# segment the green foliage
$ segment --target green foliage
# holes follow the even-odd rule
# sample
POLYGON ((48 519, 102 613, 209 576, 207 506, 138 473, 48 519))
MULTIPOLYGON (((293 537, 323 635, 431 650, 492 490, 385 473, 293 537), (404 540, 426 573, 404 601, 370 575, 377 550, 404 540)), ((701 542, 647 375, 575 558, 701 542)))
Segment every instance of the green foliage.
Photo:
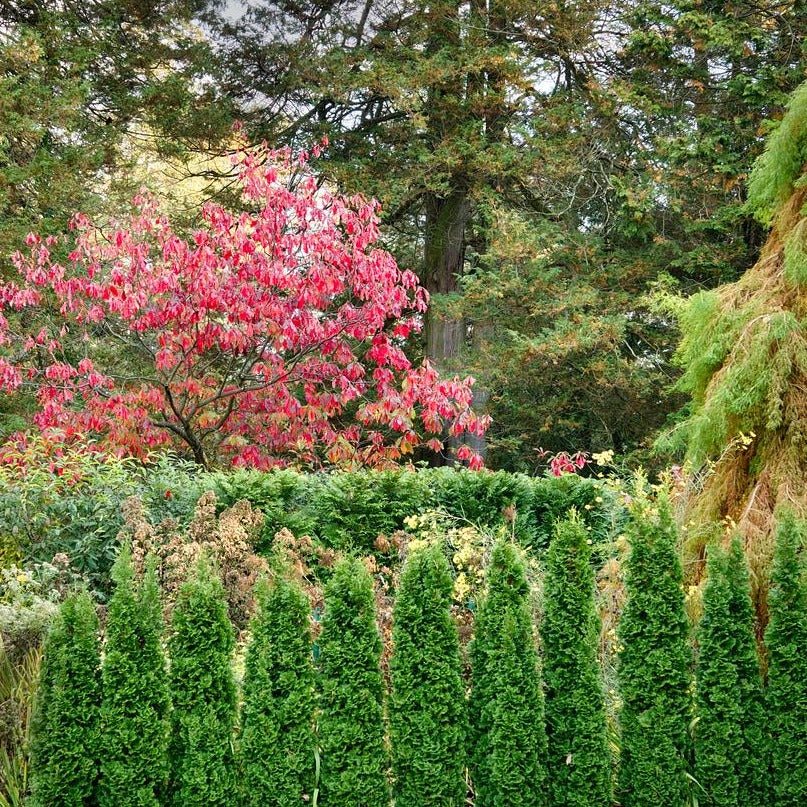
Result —
POLYGON ((303 475, 295 471, 286 469, 263 472, 247 469, 239 469, 229 472, 219 472, 211 475, 210 483, 220 505, 225 508, 231 507, 238 501, 244 499, 263 513, 265 517, 258 551, 266 551, 270 548, 274 535, 283 528, 287 529, 297 536, 312 533, 314 529, 314 521, 305 508, 307 497, 319 488, 315 477, 303 475))
POLYGON ((619 690, 623 705, 620 713, 621 741, 619 784, 621 803, 625 807, 650 807, 654 805, 684 805, 688 790, 686 772, 690 749, 688 730, 691 718, 690 687, 692 655, 682 587, 682 571, 676 547, 676 530, 667 501, 661 497, 657 503, 639 499, 634 505, 629 533, 631 549, 626 568, 626 586, 627 602, 619 624, 620 656, 618 670, 619 690))
POLYGON ((25 796, 28 792, 30 731, 33 706, 41 664, 41 646, 37 644, 8 654, 4 640, 0 645, 0 730, 0 807, 23 807, 25 796))
POLYGON ((389 716, 394 778, 394 796, 396 807, 460 807, 464 804, 466 788, 464 776, 466 721, 464 687, 461 679, 458 635, 450 614, 452 582, 449 566, 441 548, 435 545, 412 553, 405 564, 393 613, 393 654, 390 664, 392 690, 389 702, 389 716))
POLYGON ((524 559, 516 546, 500 541, 493 549, 488 570, 488 593, 480 605, 475 621, 475 636, 471 646, 472 687, 469 705, 469 748, 476 807, 538 807, 546 803, 546 760, 547 754, 543 696, 529 605, 529 590, 524 559))
POLYGON ((169 456, 157 456, 145 466, 132 461, 80 448, 62 448, 44 439, 31 437, 18 450, 7 444, 2 448, 7 461, 0 465, 0 558, 8 562, 17 556, 27 562, 50 563, 56 555, 65 555, 71 570, 84 578, 98 597, 103 600, 110 591, 110 571, 118 552, 118 534, 123 524, 121 505, 128 496, 139 495, 146 505, 149 515, 155 522, 171 516, 181 522, 189 520, 197 500, 206 487, 207 479, 188 464, 169 456))
POLYGON ((360 560, 348 558, 337 565, 325 591, 325 611, 319 640, 319 714, 318 728, 322 759, 319 784, 320 795, 318 803, 326 807, 387 807, 390 797, 387 776, 387 754, 383 716, 385 684, 380 669, 381 641, 376 622, 372 579, 360 560))
POLYGON ((168 716, 170 700, 166 662, 162 647, 163 620, 155 565, 151 563, 141 584, 134 587, 130 547, 124 547, 112 571, 116 587, 109 604, 104 661, 102 671, 102 749, 99 801, 101 807, 158 807, 168 774, 167 748, 169 727, 168 716))
POLYGON ((404 517, 419 511, 426 494, 426 476, 405 471, 378 471, 366 470, 325 476, 311 506, 317 521, 317 531, 326 546, 336 549, 366 553, 372 551, 375 540, 379 534, 389 535, 403 528, 404 517))
POLYGON ((746 805, 771 803, 771 794, 767 792, 769 753, 766 735, 767 720, 753 626, 753 613, 750 595, 750 583, 740 540, 735 536, 728 556, 716 547, 710 549, 707 567, 708 579, 703 598, 703 614, 698 629, 699 653, 697 671, 697 722, 695 732, 695 778, 704 795, 700 800, 716 807, 742 807, 746 805))
POLYGON ((682 314, 683 337, 677 357, 686 370, 679 385, 693 396, 692 414, 678 428, 673 442, 686 447, 688 457, 696 464, 717 456, 731 441, 742 433, 774 431, 782 425, 789 382, 794 373, 807 371, 807 344, 803 338, 801 322, 794 312, 785 309, 762 294, 748 294, 737 288, 740 298, 735 305, 733 294, 727 299, 714 292, 697 295, 689 300, 682 314))
POLYGON ((783 260, 783 274, 786 280, 792 284, 798 286, 807 283, 807 218, 802 218, 788 235, 784 243, 783 260))
POLYGON ((258 611, 251 623, 252 639, 247 651, 244 685, 240 751, 243 780, 243 804, 255 807, 270 804, 280 807, 298 807, 311 798, 314 791, 316 742, 313 729, 315 698, 315 687, 310 628, 310 607, 307 597, 297 586, 279 575, 270 584, 260 583, 257 588, 258 611))
POLYGON ((769 658, 769 683, 768 704, 772 744, 774 802, 779 807, 797 807, 807 800, 807 671, 807 588, 803 555, 806 546, 807 526, 788 511, 782 513, 777 531, 770 599, 770 621, 765 637, 769 658))
POLYGON ((789 101, 786 114, 768 140, 765 151, 755 163, 749 180, 748 197, 748 207, 764 225, 769 226, 780 208, 789 197, 801 175, 807 156, 807 81, 796 89, 789 101))
POLYGON ((597 661, 599 622, 594 599, 594 580, 588 534, 578 514, 573 511, 566 520, 558 522, 549 548, 544 593, 546 609, 542 631, 544 646, 544 678, 546 686, 546 730, 548 741, 548 765, 550 804, 558 806, 584 807, 609 804, 611 796, 611 761, 608 743, 602 676, 597 661))
POLYGON ((167 803, 176 807, 231 807, 235 799, 235 775, 232 743, 236 711, 236 690, 231 668, 231 655, 234 643, 233 630, 227 615, 227 606, 224 589, 210 561, 203 557, 189 581, 182 586, 173 614, 173 632, 169 640, 170 670, 170 687, 173 705, 169 749, 170 772, 167 803))
POLYGON ((61 606, 46 639, 31 730, 31 807, 76 807, 93 805, 101 750, 99 743, 100 665, 100 651, 98 637, 98 621, 94 605, 87 592, 70 596, 61 606))

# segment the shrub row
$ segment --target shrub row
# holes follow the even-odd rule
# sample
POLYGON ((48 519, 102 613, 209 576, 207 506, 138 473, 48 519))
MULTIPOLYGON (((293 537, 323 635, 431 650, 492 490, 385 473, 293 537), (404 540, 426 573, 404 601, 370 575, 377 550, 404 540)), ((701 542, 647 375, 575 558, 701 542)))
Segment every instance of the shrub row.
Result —
MULTIPOLYGON (((452 581, 448 562, 439 544, 411 551, 402 573, 393 612, 391 687, 386 707, 371 577, 358 560, 340 561, 327 586, 318 659, 313 663, 308 600, 283 576, 262 587, 247 653, 240 730, 230 661, 233 643, 222 587, 207 563, 182 590, 174 612, 169 678, 159 646, 160 624, 153 570, 135 587, 125 553, 116 570, 117 589, 110 605, 105 660, 101 667, 95 613, 86 594, 67 600, 48 638, 35 726, 33 770, 33 804, 289 805, 308 803, 337 807, 457 807, 466 803, 469 773, 476 807, 606 807, 612 803, 613 763, 597 655, 598 630, 589 532, 575 514, 558 525, 546 560, 543 670, 539 668, 524 558, 517 546, 504 540, 494 547, 488 569, 488 592, 479 606, 471 649, 471 693, 466 702, 457 631, 451 617, 452 581)), ((769 630, 770 684, 763 691, 753 634, 748 578, 740 545, 710 555, 693 702, 692 657, 674 525, 664 501, 634 504, 626 573, 627 602, 619 627, 620 752, 615 794, 623 807, 698 803, 724 806, 804 804, 807 797, 807 598, 803 567, 804 526, 785 518, 778 533, 769 630)))
POLYGON ((17 459, 27 470, 21 474, 17 463, 0 467, 0 561, 7 565, 13 562, 50 562, 57 554, 68 557, 73 570, 83 575, 101 601, 111 592, 109 571, 118 551, 117 536, 123 525, 121 506, 127 497, 138 495, 152 524, 170 516, 184 526, 191 520, 196 502, 205 490, 214 490, 222 511, 244 498, 266 515, 258 551, 268 551, 276 533, 285 527, 298 536, 308 534, 335 550, 375 553, 375 541, 380 533, 388 536, 404 527, 405 517, 436 509, 492 532, 505 523, 523 546, 546 547, 555 521, 573 507, 585 514, 596 545, 607 543, 621 527, 624 512, 614 496, 599 481, 575 476, 536 478, 504 472, 476 473, 451 468, 304 474, 284 469, 266 473, 247 470, 208 473, 163 456, 145 467, 131 461, 79 452, 40 456, 33 445, 17 459))

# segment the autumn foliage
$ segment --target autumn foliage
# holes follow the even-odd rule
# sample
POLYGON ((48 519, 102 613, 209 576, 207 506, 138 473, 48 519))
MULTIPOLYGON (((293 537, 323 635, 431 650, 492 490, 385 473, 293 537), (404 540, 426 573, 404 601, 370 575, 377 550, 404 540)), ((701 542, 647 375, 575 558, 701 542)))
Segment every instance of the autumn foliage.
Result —
MULTIPOLYGON (((359 196, 347 198, 320 186, 303 158, 261 148, 245 151, 236 161, 245 212, 234 212, 212 202, 202 206, 200 227, 187 237, 176 231, 152 195, 136 196, 131 217, 100 227, 83 214, 74 218, 75 240, 67 261, 57 261, 57 240, 28 236, 29 252, 14 255, 21 279, 0 286, 0 388, 32 392, 39 403, 34 425, 66 435, 93 435, 113 450, 138 456, 158 447, 177 447, 204 465, 213 460, 264 468, 287 462, 379 465, 395 461, 423 443, 439 452, 445 434, 484 433, 487 421, 470 410, 472 379, 441 379, 428 361, 415 367, 403 350, 408 336, 420 329, 429 298, 412 271, 399 269, 390 253, 378 247, 378 205, 359 196)), ((456 453, 474 467, 481 462, 466 445, 456 453)))

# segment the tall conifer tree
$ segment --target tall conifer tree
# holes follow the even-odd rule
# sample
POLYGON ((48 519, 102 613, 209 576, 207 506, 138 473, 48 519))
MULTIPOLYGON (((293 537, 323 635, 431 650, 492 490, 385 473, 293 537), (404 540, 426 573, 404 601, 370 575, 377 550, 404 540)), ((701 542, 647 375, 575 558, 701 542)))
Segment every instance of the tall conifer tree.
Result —
POLYGON ((117 587, 110 601, 106 635, 105 657, 102 672, 102 746, 100 800, 101 807, 157 807, 167 779, 168 714, 170 703, 166 662, 161 643, 163 623, 156 572, 152 563, 141 585, 135 589, 130 549, 124 546, 112 572, 117 587))
POLYGON ((799 554, 804 551, 807 527, 790 512, 784 512, 777 531, 770 601, 770 621, 765 637, 769 655, 769 713, 772 724, 772 769, 776 807, 800 807, 807 802, 807 688, 807 588, 804 565, 799 554))
POLYGON ((619 626, 619 636, 622 649, 618 671, 620 695, 623 702, 620 719, 622 733, 619 778, 620 796, 623 807, 657 807, 662 804, 678 807, 686 803, 688 793, 687 762, 690 755, 689 725, 691 720, 690 686, 692 657, 688 622, 684 608, 681 566, 676 547, 676 530, 667 502, 662 499, 656 504, 642 500, 634 505, 630 529, 631 550, 627 564, 626 579, 627 601, 619 626))
POLYGON ((595 583, 586 528, 577 513, 572 512, 567 519, 557 524, 548 552, 545 592, 546 611, 542 632, 545 649, 544 676, 546 684, 546 719, 549 755, 550 803, 556 807, 609 807, 611 800, 611 762, 608 744, 603 684, 597 657, 599 626, 594 597, 595 583))
POLYGON ((394 652, 390 664, 392 691, 389 706, 390 732, 393 760, 395 807, 460 807, 465 803, 466 787, 464 775, 466 728, 465 692, 461 677, 458 635, 451 618, 450 608, 453 584, 449 566, 441 547, 435 545, 412 553, 404 566, 393 614, 393 638, 394 652))
POLYGON ((764 725, 765 715, 761 680, 753 630, 749 580, 739 539, 735 538, 728 556, 715 546, 709 553, 708 580, 704 594, 704 612, 698 628, 699 659, 697 669, 697 722, 695 734, 695 778, 705 794, 707 803, 716 807, 739 807, 743 805, 770 803, 769 795, 765 791, 767 780, 767 748, 764 725))
POLYGON ((350 558, 339 562, 325 591, 325 612, 319 644, 319 667, 320 715, 318 725, 322 758, 320 781, 320 803, 325 807, 387 807, 390 800, 387 777, 387 756, 383 716, 384 682, 380 668, 382 645, 376 622, 372 579, 360 560, 350 558))
POLYGON ((98 638, 98 621, 94 605, 88 593, 84 592, 71 596, 63 603, 46 638, 31 731, 31 807, 90 807, 95 804, 99 757, 100 648, 98 638))
POLYGON ((475 622, 475 636, 470 650, 473 687, 469 704, 469 748, 476 807, 537 807, 546 803, 546 742, 543 695, 529 607, 529 590, 524 559, 512 543, 500 542, 494 547, 488 572, 488 592, 481 604, 475 622))
POLYGON ((311 797, 315 784, 315 766, 316 744, 313 727, 315 686, 310 629, 310 604, 303 590, 279 574, 270 584, 260 583, 257 589, 259 609, 251 622, 252 640, 247 650, 240 750, 243 775, 243 803, 249 807, 262 807, 270 804, 279 807, 298 807, 311 797))
POLYGON ((170 681, 173 706, 169 750, 170 775, 167 804, 177 807, 231 807, 235 802, 234 760, 232 746, 236 709, 236 690, 231 668, 231 655, 234 644, 233 630, 227 614, 227 604, 223 587, 209 558, 202 558, 191 579, 182 586, 173 615, 173 632, 169 645, 171 661, 170 681))

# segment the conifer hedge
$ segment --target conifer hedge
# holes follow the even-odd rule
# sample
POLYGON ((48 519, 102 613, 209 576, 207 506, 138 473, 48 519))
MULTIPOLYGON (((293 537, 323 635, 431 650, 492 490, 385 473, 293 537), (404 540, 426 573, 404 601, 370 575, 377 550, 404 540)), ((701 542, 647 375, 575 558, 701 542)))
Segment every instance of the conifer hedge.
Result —
POLYGON ((472 689, 469 704, 469 755, 476 807, 539 807, 546 804, 546 742, 543 695, 529 605, 529 591, 524 558, 512 543, 500 542, 493 549, 488 570, 488 591, 475 619, 475 636, 470 649, 472 672, 472 689))
POLYGON ((588 535, 584 523, 574 510, 568 518, 557 523, 547 556, 547 570, 544 590, 545 614, 542 630, 544 646, 544 678, 546 685, 546 722, 550 803, 558 807, 609 807, 611 800, 611 760, 608 742, 602 677, 597 658, 599 622, 594 599, 595 583, 588 535))
POLYGON ((800 556, 806 545, 807 526, 788 512, 781 517, 777 532, 770 598, 770 621, 765 637, 769 655, 769 705, 771 722, 774 794, 776 807, 803 807, 807 802, 807 593, 804 564, 800 556))
POLYGON ((393 613, 393 654, 390 664, 392 689, 389 705, 389 716, 394 778, 395 807, 461 807, 465 803, 466 785, 464 777, 466 729, 465 693, 461 675, 458 635, 451 618, 452 579, 449 566, 441 548, 435 545, 411 553, 403 569, 393 613))
POLYGON ((325 591, 325 608, 319 645, 319 733, 321 760, 319 804, 323 807, 387 807, 390 797, 388 785, 383 708, 385 685, 380 668, 382 645, 376 622, 372 579, 363 564, 355 558, 347 558, 337 565, 325 591))
POLYGON ((687 764, 690 754, 689 726, 692 715, 690 692, 692 653, 683 595, 681 566, 676 549, 676 530, 667 502, 660 498, 658 504, 641 500, 633 507, 629 529, 631 549, 626 566, 627 603, 619 625, 619 638, 622 648, 618 670, 619 689, 623 705, 620 713, 621 751, 619 774, 620 799, 623 807, 652 807, 685 805, 688 794, 687 764))
POLYGON ((99 802, 102 807, 157 807, 165 787, 168 771, 167 748, 170 699, 166 663, 161 644, 163 622, 155 566, 151 564, 141 585, 135 591, 130 549, 124 546, 112 571, 116 587, 110 602, 106 633, 105 657, 102 672, 102 748, 99 802))
POLYGON ((29 803, 33 807, 89 807, 95 803, 99 753, 100 653, 96 609, 88 593, 83 592, 67 598, 57 614, 46 639, 31 730, 31 798, 29 803))
POLYGON ((703 801, 715 807, 740 807, 744 805, 769 803, 768 782, 768 748, 765 735, 765 714, 762 684, 754 634, 749 578, 740 541, 735 537, 728 555, 716 547, 710 549, 707 567, 708 578, 703 597, 703 614, 698 629, 699 658, 697 668, 697 721, 695 733, 695 776, 703 801))
POLYGON ((209 558, 203 557, 190 580, 181 587, 173 614, 173 631, 169 644, 171 662, 170 685, 173 708, 171 716, 171 737, 169 747, 170 776, 167 802, 175 807, 231 807, 236 801, 232 743, 236 709, 236 690, 231 669, 231 655, 234 643, 233 630, 228 616, 225 592, 209 558))
POLYGON ((262 807, 270 804, 279 807, 297 807, 312 797, 315 785, 316 743, 313 730, 315 686, 311 641, 309 601, 301 588, 279 575, 269 583, 259 584, 257 590, 258 610, 251 623, 252 639, 247 651, 244 685, 240 752, 243 777, 243 805, 262 807))

